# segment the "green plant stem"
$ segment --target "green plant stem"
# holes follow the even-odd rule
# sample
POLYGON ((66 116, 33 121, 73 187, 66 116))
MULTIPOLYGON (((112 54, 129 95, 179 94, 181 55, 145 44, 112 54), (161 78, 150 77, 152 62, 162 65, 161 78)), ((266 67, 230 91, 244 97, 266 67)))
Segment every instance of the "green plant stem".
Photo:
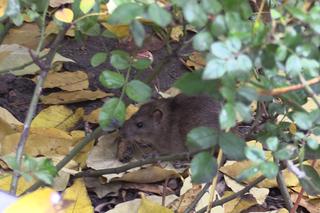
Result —
POLYGON ((300 72, 299 77, 299 78, 301 82, 304 87, 306 92, 310 95, 312 99, 315 103, 317 106, 319 110, 320 108, 320 103, 317 98, 315 93, 312 89, 308 84, 306 80, 302 74, 300 72))
POLYGON ((17 190, 18 180, 19 179, 22 160, 24 149, 29 133, 30 126, 36 110, 41 92, 42 92, 43 85, 48 72, 50 71, 51 63, 57 50, 57 47, 64 37, 65 32, 67 31, 68 27, 66 27, 60 31, 52 45, 52 47, 43 62, 38 59, 40 58, 33 58, 34 62, 39 66, 41 70, 33 95, 24 124, 23 130, 21 134, 17 148, 16 155, 16 159, 18 166, 19 170, 14 170, 10 190, 11 195, 15 195, 17 190))
POLYGON ((49 1, 46 1, 45 9, 44 9, 40 25, 41 30, 40 31, 40 40, 37 47, 36 52, 36 56, 39 56, 41 50, 43 46, 43 44, 45 40, 45 30, 46 18, 47 12, 49 5, 49 1))
MULTIPOLYGON (((61 170, 64 166, 76 156, 86 145, 97 138, 103 134, 103 131, 101 127, 96 128, 91 134, 87 135, 82 141, 78 143, 56 166, 57 171, 61 170)), ((36 189, 45 184, 44 182, 40 181, 38 181, 29 188, 24 192, 22 194, 36 190, 36 189)))
POLYGON ((187 160, 189 159, 196 154, 210 149, 206 148, 208 149, 202 149, 191 152, 186 152, 163 156, 136 161, 129 163, 123 166, 112 168, 97 170, 89 170, 81 172, 78 173, 73 176, 75 177, 96 177, 107 174, 118 174, 122 172, 124 172, 130 169, 138 167, 145 165, 159 162, 181 160, 187 160))
MULTIPOLYGON (((291 200, 289 192, 288 192, 286 184, 281 170, 278 173, 276 180, 277 180, 278 186, 280 190, 281 194, 283 198, 287 209, 290 210, 293 206, 293 204, 291 200)), ((279 164, 279 160, 275 158, 277 163, 278 164, 279 164)))

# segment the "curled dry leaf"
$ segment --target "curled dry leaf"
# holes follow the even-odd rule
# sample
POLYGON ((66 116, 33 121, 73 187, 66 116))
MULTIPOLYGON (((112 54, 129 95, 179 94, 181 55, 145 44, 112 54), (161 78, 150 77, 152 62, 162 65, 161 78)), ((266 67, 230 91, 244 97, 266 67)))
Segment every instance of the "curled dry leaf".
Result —
POLYGON ((100 90, 93 91, 89 90, 80 90, 82 91, 64 92, 60 92, 52 93, 49 95, 40 97, 42 103, 47 104, 61 104, 76 103, 84 101, 100 99, 105 97, 109 97, 114 95, 111 93, 106 93, 100 90))
POLYGON ((174 26, 171 31, 170 35, 171 39, 178 42, 179 40, 180 42, 180 38, 184 35, 183 31, 183 27, 181 26, 174 26))

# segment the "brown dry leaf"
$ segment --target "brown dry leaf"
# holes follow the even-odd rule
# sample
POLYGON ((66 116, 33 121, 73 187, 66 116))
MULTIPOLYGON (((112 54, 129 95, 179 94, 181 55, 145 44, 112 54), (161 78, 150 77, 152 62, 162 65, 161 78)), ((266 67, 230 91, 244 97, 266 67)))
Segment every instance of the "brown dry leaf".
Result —
POLYGON ((72 2, 75 0, 50 0, 49 3, 50 7, 55 7, 53 8, 59 7, 64 4, 74 3, 72 2))
POLYGON ((171 213, 175 212, 171 209, 166 208, 159 204, 146 198, 142 198, 141 201, 138 211, 138 213, 147 213, 151 212, 156 213, 171 213))
POLYGON ((68 213, 80 212, 89 213, 94 212, 94 208, 92 206, 91 201, 87 193, 87 192, 83 179, 79 178, 74 181, 73 185, 65 190, 63 194, 63 199, 67 200, 71 200, 74 201, 66 210, 65 212, 68 213))
MULTIPOLYGON (((94 145, 94 141, 91 141, 74 157, 74 159, 78 164, 79 162, 80 167, 82 168, 86 166, 86 162, 88 158, 89 152, 90 151, 91 151, 94 145)), ((73 145, 77 145, 75 144, 79 142, 85 137, 85 133, 84 131, 76 130, 70 133, 73 139, 74 143, 73 145)))
MULTIPOLYGON (((66 155, 69 151, 71 147, 74 142, 74 140, 71 135, 64 131, 52 128, 30 128, 30 134, 27 140, 25 149, 25 153, 33 156, 44 155, 48 156, 49 155, 56 155, 54 154, 66 155)), ((9 154, 15 152, 17 145, 21 135, 21 133, 13 133, 5 137, 1 143, 1 147, 0 154, 3 155, 9 154)))
MULTIPOLYGON (((221 172, 235 179, 245 170, 253 166, 252 162, 248 161, 235 162, 229 161, 224 165, 224 166, 219 169, 221 172)), ((299 181, 295 175, 287 170, 282 170, 285 181, 288 187, 293 186, 297 186, 299 183, 299 181)), ((271 179, 266 179, 257 185, 259 186, 257 187, 264 188, 270 188, 277 187, 278 185, 275 179, 269 180, 271 179)), ((253 177, 243 182, 248 183, 252 181, 256 178, 262 174, 258 174, 253 177)))
POLYGON ((22 126, 23 124, 16 119, 9 111, 4 108, 0 107, 0 148, 1 146, 1 142, 4 138, 6 136, 12 134, 16 132, 16 127, 18 126, 22 126))
MULTIPOLYGON (((27 63, 31 62, 32 60, 29 53, 29 49, 25 47, 16 44, 12 44, 10 45, 1 45, 0 48, 0 64, 1 70, 9 70, 13 68, 15 68, 27 63)), ((32 63, 32 64, 23 68, 23 69, 12 71, 13 74, 19 76, 19 75, 34 74, 39 71, 39 67, 36 64, 32 63)), ((55 56, 52 62, 52 64, 58 61, 69 62, 75 62, 72 60, 64 57, 59 54, 55 54, 55 56)), ((40 56, 47 54, 49 50, 45 48, 40 54, 40 56)))
POLYGON ((158 93, 162 96, 160 97, 167 98, 174 97, 182 92, 177 88, 173 87, 172 87, 167 90, 163 92, 159 91, 158 93))
POLYGON ((89 85, 88 76, 84 71, 77 71, 73 72, 57 72, 49 73, 44 83, 44 88, 56 88, 54 87, 61 88, 62 90, 71 91, 75 91, 79 90, 88 89, 89 85))
POLYGON ((161 195, 165 194, 166 195, 175 194, 175 192, 170 188, 164 188, 164 186, 163 185, 155 184, 144 184, 138 183, 140 184, 132 183, 123 183, 121 188, 124 189, 135 189, 143 192, 157 194, 157 195, 161 195))
POLYGON ((185 63, 185 65, 193 70, 199 70, 203 69, 206 64, 205 58, 204 57, 201 53, 197 52, 193 52, 189 57, 185 63))
MULTIPOLYGON (((299 205, 304 207, 311 213, 319 213, 320 211, 320 198, 312 199, 307 198, 309 197, 302 196, 302 198, 300 202, 299 201, 299 205)), ((291 193, 290 196, 292 201, 296 201, 298 196, 298 193, 291 193)))
POLYGON ((31 124, 31 127, 55 128, 62 130, 67 131, 73 128, 82 118, 84 113, 84 109, 83 108, 79 108, 75 111, 72 110, 62 105, 55 105, 47 108, 41 111, 34 119, 31 124))
POLYGON ((168 170, 157 166, 151 166, 149 167, 140 169, 140 170, 130 172, 125 174, 121 177, 112 179, 112 181, 123 181, 137 183, 153 183, 165 180, 172 177, 179 177, 179 175, 176 171, 172 170, 168 170))
POLYGON ((14 126, 18 126, 23 125, 23 123, 16 119, 7 109, 0 107, 0 118, 4 120, 4 121, 10 125, 14 126))
POLYGON ((181 26, 174 26, 171 31, 170 35, 171 39, 178 42, 183 35, 184 35, 183 31, 183 27, 181 26))
POLYGON ((83 120, 90 123, 98 123, 99 121, 99 116, 101 109, 102 108, 98 108, 90 112, 90 114, 86 115, 84 115, 83 120))
MULTIPOLYGON (((243 195, 242 197, 238 197, 224 204, 225 213, 237 213, 242 212, 242 211, 247 209, 252 206, 256 205, 257 203, 253 197, 249 195, 243 195)), ((227 190, 224 194, 223 198, 231 195, 235 193, 228 191, 227 190)))
POLYGON ((125 118, 126 120, 130 119, 131 116, 136 113, 139 109, 139 107, 135 105, 131 104, 129 104, 126 109, 126 114, 125 118))
POLYGON ((122 186, 123 184, 119 182, 120 183, 104 183, 102 182, 100 177, 84 177, 84 179, 86 187, 90 189, 90 191, 94 191, 98 197, 98 198, 102 198, 109 194, 112 194, 112 196, 117 196, 119 193, 119 189, 123 187, 122 186))
POLYGON ((8 32, 8 33, 4 38, 3 44, 15 44, 19 45, 35 50, 37 47, 39 42, 40 36, 40 31, 38 25, 35 23, 24 23, 23 25, 19 27, 11 28, 8 32))
POLYGON ((46 96, 41 96, 40 98, 43 104, 61 104, 76 103, 84 101, 100 99, 108 96, 109 97, 114 95, 111 93, 106 93, 98 89, 99 90, 94 91, 86 90, 77 91, 69 92, 60 92, 52 93, 46 96))

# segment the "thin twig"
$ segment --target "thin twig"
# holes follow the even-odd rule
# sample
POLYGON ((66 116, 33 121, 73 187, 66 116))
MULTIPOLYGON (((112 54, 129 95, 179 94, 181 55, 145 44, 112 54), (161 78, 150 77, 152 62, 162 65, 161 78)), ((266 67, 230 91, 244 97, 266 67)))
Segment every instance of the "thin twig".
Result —
POLYGON ((300 72, 299 77, 299 78, 302 84, 305 89, 306 92, 310 95, 312 99, 315 103, 317 106, 319 110, 320 108, 320 103, 317 98, 315 93, 309 85, 308 83, 302 74, 300 72))
MULTIPOLYGON (((51 63, 56 52, 58 44, 59 44, 64 37, 64 35, 68 27, 65 27, 65 29, 61 30, 57 36, 54 42, 52 47, 47 55, 45 59, 45 62, 41 63, 40 64, 39 58, 33 58, 35 63, 36 63, 42 66, 41 69, 42 69, 39 76, 38 75, 38 80, 36 86, 28 111, 27 115, 21 135, 17 148, 16 155, 16 160, 19 166, 19 169, 14 171, 13 174, 10 190, 10 193, 14 195, 16 194, 19 176, 20 176, 19 171, 21 169, 21 165, 24 149, 29 133, 30 126, 36 110, 41 92, 42 92, 43 84, 51 65, 51 63)), ((32 55, 31 53, 31 57, 35 57, 32 55)))
POLYGON ((202 190, 201 190, 193 200, 189 206, 185 209, 184 213, 190 213, 196 206, 200 200, 208 190, 211 185, 211 183, 206 183, 202 190))
MULTIPOLYGON (((56 166, 57 171, 61 170, 64 166, 78 154, 86 145, 100 136, 103 132, 103 131, 99 126, 98 128, 94 130, 91 134, 87 135, 82 141, 78 143, 56 166)), ((36 190, 36 189, 45 184, 41 181, 38 181, 29 188, 24 192, 22 194, 36 190)))
MULTIPOLYGON (((277 180, 278 186, 280 190, 281 194, 283 198, 287 209, 290 210, 293 206, 293 204, 291 200, 289 192, 288 192, 286 184, 281 170, 278 173, 276 180, 277 180)), ((276 160, 277 164, 279 164, 279 160, 277 158, 276 160)))

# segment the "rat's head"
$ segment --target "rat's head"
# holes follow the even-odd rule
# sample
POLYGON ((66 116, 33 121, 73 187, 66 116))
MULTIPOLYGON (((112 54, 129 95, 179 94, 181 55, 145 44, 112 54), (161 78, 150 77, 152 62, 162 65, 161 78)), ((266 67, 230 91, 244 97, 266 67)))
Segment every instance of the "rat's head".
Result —
POLYGON ((150 144, 154 142, 154 141, 161 132, 161 127, 163 122, 164 116, 164 111, 155 102, 151 102, 144 105, 128 120, 124 124, 120 131, 122 137, 129 141, 136 142, 144 144, 150 144))

